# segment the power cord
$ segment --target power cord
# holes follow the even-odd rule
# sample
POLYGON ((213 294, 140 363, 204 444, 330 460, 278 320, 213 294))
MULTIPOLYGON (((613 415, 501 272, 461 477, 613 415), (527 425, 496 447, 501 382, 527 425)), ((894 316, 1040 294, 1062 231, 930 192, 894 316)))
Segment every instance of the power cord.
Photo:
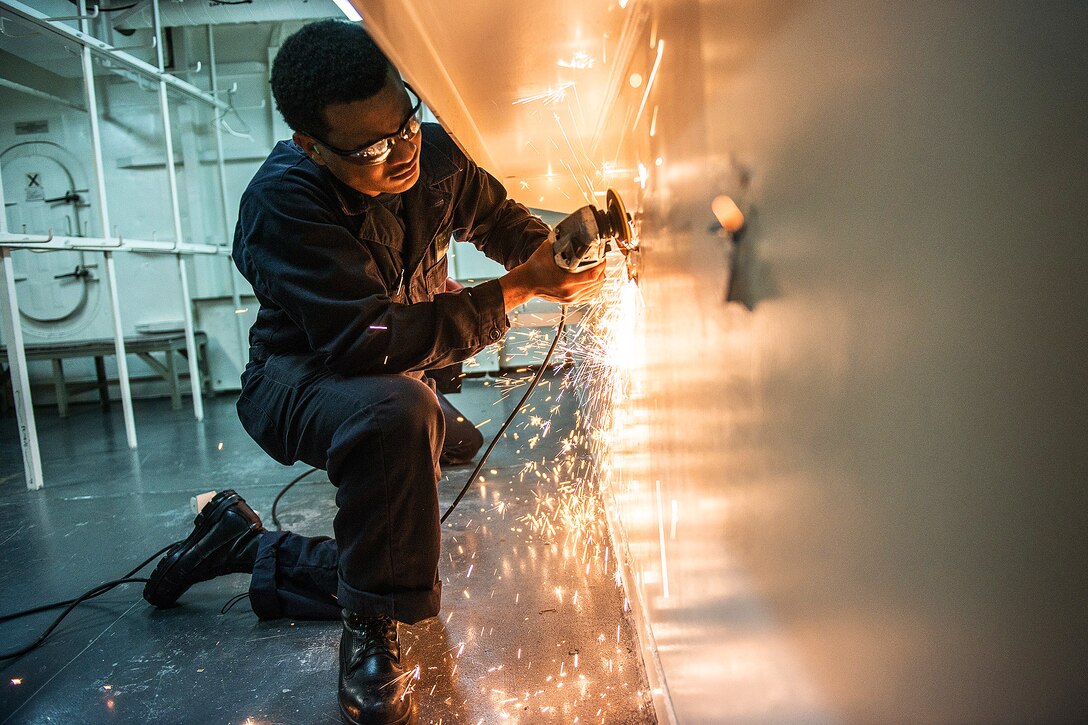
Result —
POLYGON ((282 528, 277 515, 277 507, 279 502, 286 493, 295 485, 304 478, 320 470, 315 467, 306 471, 295 478, 280 490, 273 502, 271 508, 271 514, 272 520, 275 525, 277 530, 281 530, 282 528))
MULTIPOLYGON (((510 415, 500 428, 454 501, 440 519, 440 523, 444 523, 463 498, 482 469, 491 453, 508 428, 519 413, 534 390, 545 372, 564 329, 567 312, 567 308, 564 304, 561 309, 561 315, 554 338, 542 362, 522 397, 510 415)), ((281 528, 277 513, 277 505, 287 491, 304 478, 320 469, 311 468, 291 481, 278 493, 273 502, 271 510, 272 519, 278 530, 281 528)))
POLYGON ((106 593, 123 584, 148 582, 147 578, 133 578, 134 574, 175 546, 183 542, 179 540, 164 547, 119 579, 112 580, 98 585, 75 598, 43 605, 9 614, 0 616, 1 623, 38 613, 64 607, 65 609, 43 632, 33 643, 12 651, 0 653, 0 660, 12 659, 23 656, 40 646, 69 614, 80 604, 106 593))
POLYGON ((483 467, 488 457, 531 395, 545 371, 565 327, 567 308, 564 304, 561 309, 561 315, 554 338, 543 360, 526 391, 510 415, 500 428, 471 474, 469 476, 463 488, 442 517, 439 523, 444 523, 465 495, 483 467))

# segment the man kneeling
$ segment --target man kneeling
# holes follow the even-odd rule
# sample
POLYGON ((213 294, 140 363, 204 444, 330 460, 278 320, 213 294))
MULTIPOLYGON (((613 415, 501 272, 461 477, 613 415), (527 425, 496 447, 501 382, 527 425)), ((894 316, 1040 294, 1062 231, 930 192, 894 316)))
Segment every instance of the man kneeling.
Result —
POLYGON ((604 285, 605 265, 575 275, 554 264, 545 224, 507 196, 500 182, 469 160, 439 125, 420 122, 421 103, 360 25, 323 20, 306 26, 286 40, 272 64, 272 94, 294 137, 278 143, 242 195, 233 251, 236 266, 252 285, 260 307, 250 334, 250 360, 243 374, 238 409, 243 427, 271 457, 286 465, 301 461, 324 470, 337 489, 333 539, 264 530, 258 517, 234 491, 223 491, 199 513, 192 534, 162 559, 145 588, 144 597, 156 607, 172 606, 192 584, 229 572, 251 572, 250 605, 260 618, 340 618, 343 628, 340 650, 339 704, 347 723, 405 723, 414 712, 398 644, 397 621, 412 623, 438 614, 440 604, 438 479, 444 441, 448 459, 471 457, 480 444, 450 404, 441 402, 423 373, 462 361, 503 337, 509 327, 507 312, 535 297, 562 302, 588 301, 604 285), (503 277, 470 288, 448 289, 446 253, 451 239, 470 242, 509 270, 503 277))

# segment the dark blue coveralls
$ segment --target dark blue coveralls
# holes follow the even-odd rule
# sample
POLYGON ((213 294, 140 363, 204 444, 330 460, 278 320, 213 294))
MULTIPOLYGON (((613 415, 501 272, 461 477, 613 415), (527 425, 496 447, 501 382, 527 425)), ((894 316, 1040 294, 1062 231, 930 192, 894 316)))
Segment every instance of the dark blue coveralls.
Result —
MULTIPOLYGON (((502 338, 509 326, 498 280, 446 294, 449 240, 469 241, 508 269, 524 262, 548 235, 548 226, 506 195, 501 184, 467 158, 437 124, 423 124, 420 179, 407 193, 369 197, 354 191, 312 161, 292 142, 279 142, 243 193, 232 255, 240 271, 251 283, 261 307, 250 333, 250 360, 243 374, 238 410, 243 427, 268 454, 286 466, 300 461, 325 470, 337 489, 334 539, 274 531, 262 535, 250 587, 252 609, 260 618, 339 618, 341 607, 365 616, 385 615, 409 624, 439 613, 441 586, 438 571, 440 537, 437 484, 448 415, 423 373, 461 361, 502 338)), ((455 437, 469 436, 462 425, 455 437)))

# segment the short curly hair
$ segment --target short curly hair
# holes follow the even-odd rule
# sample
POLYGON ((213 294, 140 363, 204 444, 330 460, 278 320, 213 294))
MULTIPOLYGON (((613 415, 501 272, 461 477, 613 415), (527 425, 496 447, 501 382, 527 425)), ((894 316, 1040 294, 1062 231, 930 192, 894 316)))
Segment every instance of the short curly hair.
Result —
POLYGON ((291 130, 324 137, 329 129, 323 117, 323 110, 330 104, 364 100, 377 94, 384 86, 391 64, 366 31, 358 24, 342 20, 331 19, 309 23, 287 38, 274 59, 271 72, 271 88, 277 107, 291 130))

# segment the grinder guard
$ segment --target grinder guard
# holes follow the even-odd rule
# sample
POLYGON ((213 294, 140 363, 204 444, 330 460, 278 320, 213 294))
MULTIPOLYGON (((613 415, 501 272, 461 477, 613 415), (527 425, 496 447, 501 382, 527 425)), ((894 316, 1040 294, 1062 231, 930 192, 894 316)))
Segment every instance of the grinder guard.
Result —
POLYGON ((629 218, 621 200, 614 190, 609 189, 606 196, 607 209, 603 211, 590 204, 580 208, 559 222, 550 235, 556 264, 571 273, 581 272, 601 264, 613 241, 621 249, 628 251, 631 247, 632 233, 629 218))

